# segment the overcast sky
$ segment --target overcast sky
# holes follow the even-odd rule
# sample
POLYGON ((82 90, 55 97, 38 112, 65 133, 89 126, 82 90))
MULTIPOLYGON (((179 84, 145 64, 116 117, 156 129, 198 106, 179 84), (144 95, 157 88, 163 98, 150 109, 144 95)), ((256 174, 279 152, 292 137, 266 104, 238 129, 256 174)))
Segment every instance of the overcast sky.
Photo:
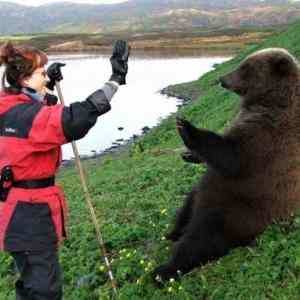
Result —
POLYGON ((71 2, 78 3, 97 4, 113 4, 128 1, 126 0, 66 0, 68 1, 60 0, 29 0, 23 1, 25 0, 0 0, 0 2, 13 2, 25 5, 34 6, 36 6, 46 4, 61 2, 71 2))
MULTIPOLYGON (((25 0, 27 1, 21 0, 0 0, 0 2, 13 2, 25 5, 34 6, 35 6, 52 3, 63 2, 86 3, 87 4, 112 4, 124 2, 129 1, 127 0, 25 0)), ((300 0, 290 0, 293 1, 300 1, 300 0)), ((263 0, 262 0, 260 1, 265 1, 263 0)))
MULTIPOLYGON (((35 6, 52 3, 63 2, 86 3, 87 4, 112 4, 124 2, 129 1, 127 0, 25 0, 27 1, 21 0, 0 0, 0 2, 13 2, 25 5, 34 6, 35 6)), ((300 0, 290 0, 293 1, 300 1, 300 0)), ((263 1, 265 0, 261 0, 263 1)))

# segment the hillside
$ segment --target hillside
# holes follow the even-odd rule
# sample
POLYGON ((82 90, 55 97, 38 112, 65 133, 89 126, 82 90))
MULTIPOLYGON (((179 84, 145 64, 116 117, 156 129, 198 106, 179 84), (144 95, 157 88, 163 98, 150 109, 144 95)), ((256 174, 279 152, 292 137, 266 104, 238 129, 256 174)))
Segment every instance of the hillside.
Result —
MULTIPOLYGON (((175 116, 171 116, 126 151, 122 152, 116 157, 108 156, 102 160, 85 162, 89 177, 89 185, 107 246, 111 256, 113 269, 119 285, 119 299, 134 300, 170 300, 194 299, 201 300, 298 300, 300 291, 300 217, 298 213, 294 220, 288 223, 272 225, 257 241, 257 246, 250 248, 238 248, 220 260, 213 262, 183 277, 180 281, 167 283, 161 290, 155 287, 150 279, 149 273, 156 265, 165 260, 170 251, 170 245, 164 238, 177 208, 181 205, 183 196, 204 171, 204 167, 184 163, 180 158, 179 154, 182 144, 175 131, 175 116)), ((62 249, 61 258, 64 269, 65 300, 109 300, 111 291, 103 263, 99 256, 95 236, 84 201, 76 171, 72 168, 66 168, 61 171, 59 182, 63 185, 69 200, 70 208, 70 237, 62 249)), ((215 84, 215 80, 221 75, 231 70, 247 55, 259 49, 267 47, 284 47, 300 59, 300 21, 288 27, 288 31, 277 34, 260 44, 246 48, 236 57, 230 61, 220 65, 214 70, 196 81, 172 87, 176 92, 186 97, 192 93, 195 100, 177 113, 199 126, 222 132, 238 110, 238 97, 215 84)), ((0 253, 0 299, 10 300, 14 299, 13 287, 13 262, 8 256, 0 253)))
POLYGON ((65 2, 32 7, 25 5, 18 5, 7 2, 0 2, 0 34, 5 35, 52 32, 61 33, 109 33, 122 31, 127 32, 144 32, 182 30, 198 28, 238 28, 270 26, 288 24, 300 16, 300 3, 288 0, 267 0, 263 1, 257 0, 217 0, 213 1, 205 0, 153 0, 130 0, 130 1, 118 4, 110 5, 73 4, 65 2))
POLYGON ((4 36, 0 37, 0 44, 10 40, 16 44, 28 45, 36 47, 49 53, 58 52, 92 52, 97 51, 102 53, 108 51, 110 54, 114 40, 121 39, 126 39, 129 43, 133 51, 139 51, 154 50, 161 51, 166 50, 172 52, 182 50, 196 49, 203 52, 233 53, 247 45, 256 43, 262 41, 275 31, 280 29, 271 28, 259 31, 244 30, 211 30, 188 32, 152 33, 134 34, 127 33, 105 34, 42 34, 23 36, 4 36))

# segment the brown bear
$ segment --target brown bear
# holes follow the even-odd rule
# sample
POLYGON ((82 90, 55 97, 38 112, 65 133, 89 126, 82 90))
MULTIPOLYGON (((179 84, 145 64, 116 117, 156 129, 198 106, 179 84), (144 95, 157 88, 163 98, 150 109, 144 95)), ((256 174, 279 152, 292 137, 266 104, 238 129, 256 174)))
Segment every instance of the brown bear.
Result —
POLYGON ((171 259, 156 269, 153 274, 156 279, 166 280, 177 275, 179 270, 183 275, 195 267, 227 254, 231 248, 248 245, 273 221, 289 218, 300 204, 300 68, 296 59, 284 49, 275 48, 259 51, 247 57, 236 70, 220 78, 222 87, 238 94, 241 99, 240 110, 230 128, 222 135, 203 129, 198 129, 182 118, 177 120, 177 129, 185 145, 191 151, 183 157, 189 161, 207 163, 207 171, 186 198, 185 203, 178 213, 174 228, 167 238, 176 241, 171 259))

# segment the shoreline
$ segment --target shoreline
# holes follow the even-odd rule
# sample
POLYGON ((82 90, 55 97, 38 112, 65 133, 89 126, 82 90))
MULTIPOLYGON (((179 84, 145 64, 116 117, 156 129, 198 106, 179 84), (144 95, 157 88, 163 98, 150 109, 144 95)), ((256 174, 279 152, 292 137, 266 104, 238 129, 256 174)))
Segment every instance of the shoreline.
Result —
POLYGON ((105 52, 111 52, 113 43, 118 39, 124 39, 128 41, 133 51, 169 51, 174 50, 179 51, 183 50, 209 52, 235 52, 240 50, 246 45, 258 43, 267 38, 274 33, 274 29, 264 30, 257 28, 256 30, 246 29, 214 29, 203 31, 196 31, 192 30, 188 31, 158 32, 145 32, 139 33, 121 32, 109 34, 63 34, 65 33, 57 34, 49 33, 32 35, 10 36, 0 38, 0 44, 9 40, 17 44, 31 45, 40 49, 48 53, 64 53, 105 52))
MULTIPOLYGON (((151 58, 159 58, 163 56, 165 58, 174 58, 179 57, 177 58, 188 57, 210 57, 231 56, 235 55, 240 49, 232 50, 234 49, 205 49, 205 50, 198 48, 192 49, 184 48, 186 49, 166 48, 151 48, 146 49, 131 49, 131 57, 138 56, 136 57, 151 58)), ((102 55, 110 57, 112 48, 101 48, 100 50, 96 50, 70 51, 56 51, 46 52, 50 56, 64 56, 64 55, 68 56, 72 55, 77 56, 95 56, 102 55)))

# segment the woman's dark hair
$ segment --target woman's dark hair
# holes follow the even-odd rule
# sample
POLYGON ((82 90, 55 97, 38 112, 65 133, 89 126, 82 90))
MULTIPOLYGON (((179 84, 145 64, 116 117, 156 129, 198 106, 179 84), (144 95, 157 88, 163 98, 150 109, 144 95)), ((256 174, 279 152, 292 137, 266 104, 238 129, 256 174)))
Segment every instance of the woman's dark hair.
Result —
POLYGON ((9 42, 3 45, 0 49, 0 66, 4 65, 5 68, 2 79, 2 88, 5 92, 14 93, 19 93, 22 87, 20 82, 25 78, 32 75, 32 74, 36 69, 45 65, 48 61, 47 55, 43 52, 33 47, 26 46, 20 47, 15 46, 9 42), (6 81, 10 85, 6 87, 6 81))

